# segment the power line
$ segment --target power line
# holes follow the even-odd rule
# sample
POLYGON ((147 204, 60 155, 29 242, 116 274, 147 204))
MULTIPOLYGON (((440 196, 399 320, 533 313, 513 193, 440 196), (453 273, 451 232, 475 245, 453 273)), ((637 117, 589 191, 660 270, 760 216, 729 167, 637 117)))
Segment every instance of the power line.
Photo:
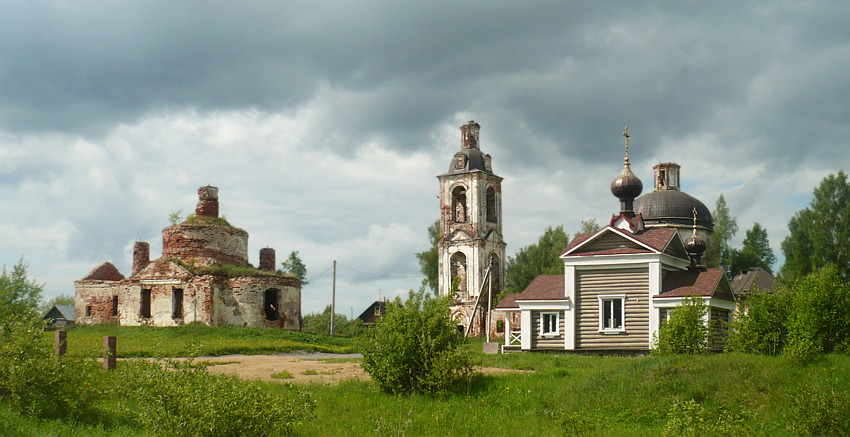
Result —
POLYGON ((307 282, 311 282, 317 278, 320 277, 329 271, 334 267, 332 266, 330 267, 327 268, 327 269, 320 273, 307 280, 307 282))
POLYGON ((350 267, 345 266, 339 263, 337 263, 339 267, 359 273, 372 276, 385 278, 400 279, 416 279, 425 277, 424 275, 412 276, 397 276, 381 274, 367 272, 350 267))

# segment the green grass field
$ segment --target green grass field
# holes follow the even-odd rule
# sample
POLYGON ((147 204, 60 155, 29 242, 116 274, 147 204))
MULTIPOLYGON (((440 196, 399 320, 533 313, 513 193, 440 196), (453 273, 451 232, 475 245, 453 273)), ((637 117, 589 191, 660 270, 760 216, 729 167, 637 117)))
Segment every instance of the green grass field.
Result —
MULTIPOLYGON (((805 367, 784 358, 742 354, 722 354, 703 356, 674 356, 610 357, 529 353, 489 356, 482 355, 480 342, 472 341, 468 346, 482 366, 526 371, 521 373, 504 373, 483 376, 467 393, 437 398, 422 396, 394 396, 381 393, 372 383, 351 381, 335 385, 314 384, 305 386, 316 406, 311 416, 295 429, 298 435, 435 435, 737 435, 845 435, 850 429, 850 355, 824 355, 805 367)), ((307 350, 352 351, 353 339, 237 328, 145 328, 89 327, 70 330, 69 337, 93 343, 84 350, 99 351, 102 336, 115 334, 128 350, 121 356, 170 355, 181 356, 199 342, 201 354, 232 353, 261 353, 284 350, 302 342, 307 350)), ((0 405, 0 422, 14 430, 14 435, 54 436, 95 435, 150 435, 129 423, 79 424, 36 420, 0 405)), ((285 378, 279 383, 262 383, 262 390, 284 393, 291 389, 285 378)), ((116 399, 103 399, 106 404, 116 399)))

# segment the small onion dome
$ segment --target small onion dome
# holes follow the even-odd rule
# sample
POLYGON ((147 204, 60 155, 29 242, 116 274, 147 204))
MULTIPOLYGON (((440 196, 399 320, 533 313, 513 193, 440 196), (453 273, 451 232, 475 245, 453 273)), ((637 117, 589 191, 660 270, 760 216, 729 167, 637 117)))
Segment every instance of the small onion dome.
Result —
POLYGON ((620 174, 611 184, 611 192, 618 198, 622 200, 632 200, 642 193, 643 186, 640 180, 630 169, 629 165, 627 163, 620 174))
POLYGON ((701 256, 707 247, 706 242, 701 238, 694 233, 685 243, 686 250, 689 255, 697 256, 701 256))

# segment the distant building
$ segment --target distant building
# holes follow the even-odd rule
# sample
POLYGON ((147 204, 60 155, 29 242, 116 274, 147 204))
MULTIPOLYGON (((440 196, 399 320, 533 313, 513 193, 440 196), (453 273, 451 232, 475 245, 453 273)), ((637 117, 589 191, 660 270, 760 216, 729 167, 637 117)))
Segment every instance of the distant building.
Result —
POLYGON ((564 275, 539 275, 522 293, 507 295, 496 308, 506 314, 506 331, 505 350, 557 350, 611 353, 650 350, 661 323, 687 296, 701 299, 709 309, 704 322, 712 327, 712 349, 722 349, 731 315, 735 307, 732 291, 723 269, 701 267, 700 258, 706 247, 706 237, 713 228, 710 215, 702 203, 678 190, 678 165, 670 163, 656 165, 656 190, 641 198, 642 182, 631 172, 628 156, 628 135, 626 131, 626 156, 622 173, 611 183, 611 191, 620 200, 620 213, 613 215, 608 225, 596 232, 576 235, 560 256, 564 263, 564 275), (688 213, 692 222, 689 230, 684 226, 688 213))
MULTIPOLYGON (((495 300, 504 287, 505 275, 505 244, 502 233, 502 201, 501 178, 492 171, 491 156, 481 152, 479 139, 480 124, 470 121, 461 128, 461 149, 454 154, 447 172, 438 176, 440 191, 440 240, 438 245, 439 267, 438 291, 440 296, 450 295, 455 282, 458 286, 455 302, 451 309, 451 315, 460 331, 469 331, 471 336, 483 336, 487 333, 486 316, 489 294, 495 300)), ((496 321, 494 317, 489 328, 492 335, 496 334, 496 321)))
POLYGON ((370 326, 375 324, 378 318, 386 313, 386 301, 375 301, 365 310, 358 317, 365 325, 370 326))
POLYGON ((301 301, 301 283, 297 277, 275 273, 275 251, 269 248, 261 249, 259 270, 247 263, 248 232, 230 225, 219 217, 218 191, 216 187, 206 186, 199 189, 199 201, 194 215, 182 223, 164 228, 162 257, 150 262, 148 242, 137 242, 134 247, 132 273, 126 278, 110 262, 104 262, 75 283, 76 321, 83 324, 113 322, 123 325, 175 326, 195 322, 213 325, 262 326, 300 331, 301 301))
POLYGON ((56 328, 64 328, 69 326, 75 322, 75 307, 72 305, 55 305, 46 312, 42 319, 47 320, 51 327, 56 328))
POLYGON ((773 275, 760 267, 753 267, 743 271, 734 277, 731 282, 732 291, 738 304, 737 311, 741 313, 746 313, 748 309, 748 299, 751 294, 755 292, 771 292, 776 282, 773 275))

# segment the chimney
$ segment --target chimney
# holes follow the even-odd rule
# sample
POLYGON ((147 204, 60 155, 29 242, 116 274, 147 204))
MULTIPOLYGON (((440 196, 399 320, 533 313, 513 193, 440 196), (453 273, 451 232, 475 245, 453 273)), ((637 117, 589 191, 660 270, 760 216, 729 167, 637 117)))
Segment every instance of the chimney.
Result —
POLYGON ((468 121, 466 125, 465 125, 460 128, 462 132, 462 149, 470 149, 468 148, 478 149, 480 125, 473 121, 468 121))
POLYGON ((267 271, 275 271, 276 261, 276 257, 274 248, 261 248, 259 254, 259 269, 267 271))
POLYGON ((211 186, 205 186, 198 189, 199 200, 195 212, 196 216, 205 216, 218 218, 219 214, 218 193, 218 188, 211 186))
POLYGON ((148 265, 150 261, 150 248, 148 242, 137 241, 134 245, 133 257, 132 272, 132 276, 136 275, 148 265))

